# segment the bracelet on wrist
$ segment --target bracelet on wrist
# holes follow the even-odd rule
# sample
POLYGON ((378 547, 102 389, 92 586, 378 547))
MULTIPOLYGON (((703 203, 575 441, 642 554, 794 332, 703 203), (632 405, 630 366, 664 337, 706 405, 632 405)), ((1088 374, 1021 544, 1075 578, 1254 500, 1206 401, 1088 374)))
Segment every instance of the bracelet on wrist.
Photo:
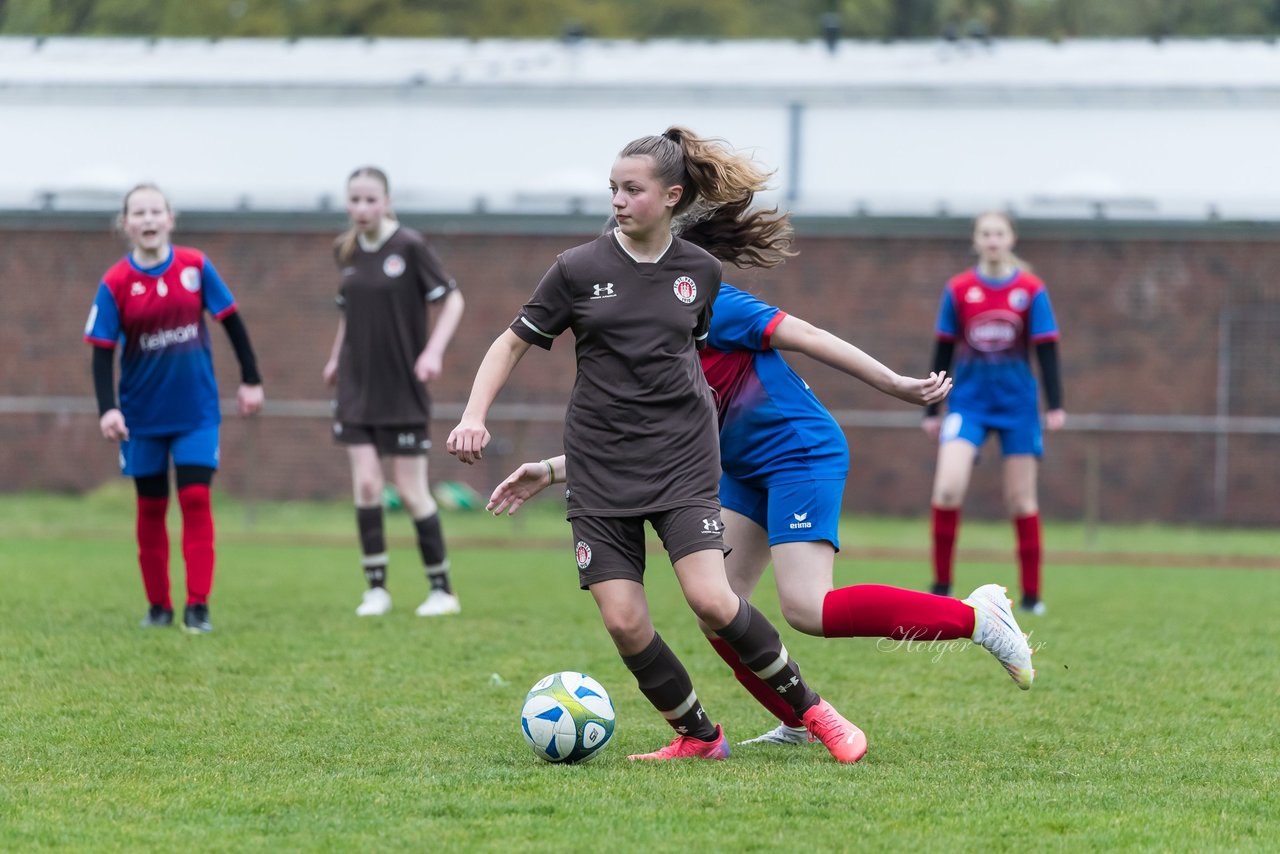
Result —
POLYGON ((554 468, 552 462, 548 459, 543 459, 541 462, 546 466, 550 486, 556 482, 554 468))

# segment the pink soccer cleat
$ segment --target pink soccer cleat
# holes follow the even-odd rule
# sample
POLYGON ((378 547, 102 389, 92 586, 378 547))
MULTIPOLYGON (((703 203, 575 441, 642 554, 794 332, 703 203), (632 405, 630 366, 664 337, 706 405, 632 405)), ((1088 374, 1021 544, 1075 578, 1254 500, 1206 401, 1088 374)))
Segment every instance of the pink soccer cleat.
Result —
POLYGON ((716 725, 716 738, 712 741, 708 742, 688 736, 677 736, 669 745, 651 753, 631 755, 627 758, 632 761, 643 760, 668 760, 689 758, 719 760, 727 759, 730 754, 730 747, 721 727, 716 725))
POLYGON ((810 734, 810 741, 821 741, 836 760, 842 763, 855 763, 867 753, 868 743, 865 734, 855 725, 846 719, 825 700, 820 700, 818 704, 812 707, 801 716, 804 723, 810 734))

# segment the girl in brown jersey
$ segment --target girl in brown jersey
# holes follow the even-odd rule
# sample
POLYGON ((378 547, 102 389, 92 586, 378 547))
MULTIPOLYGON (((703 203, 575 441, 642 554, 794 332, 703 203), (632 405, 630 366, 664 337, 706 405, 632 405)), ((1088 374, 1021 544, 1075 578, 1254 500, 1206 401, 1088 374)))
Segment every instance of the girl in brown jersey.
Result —
POLYGON ((392 604, 386 585, 387 561, 382 504, 383 457, 391 457, 392 477, 404 506, 411 515, 430 590, 427 598, 415 611, 421 617, 457 613, 461 608, 452 587, 437 507, 428 487, 427 466, 429 403, 427 384, 441 373, 443 356, 463 313, 464 299, 420 234, 399 224, 391 211, 386 174, 367 166, 352 173, 347 182, 347 207, 352 227, 339 238, 334 250, 342 278, 338 302, 343 312, 329 359, 322 372, 325 383, 337 386, 334 437, 348 448, 363 566, 368 587, 355 613, 361 617, 387 614, 392 604), (428 336, 429 305, 439 311, 428 336))
POLYGON ((463 418, 448 438, 448 450, 466 464, 480 458, 491 436, 484 425, 488 410, 531 344, 546 349, 566 328, 574 331, 578 369, 566 417, 567 499, 581 586, 591 592, 613 641, 644 694, 678 734, 668 747, 630 759, 726 758, 730 751, 721 726, 710 723, 681 662, 654 630, 643 589, 645 521, 660 535, 689 605, 791 709, 840 762, 856 762, 866 751, 866 736, 807 686, 768 619, 730 587, 725 571, 718 491, 719 468, 715 405, 695 352, 708 333, 711 305, 720 287, 721 265, 712 254, 671 234, 677 216, 742 247, 739 257, 770 257, 784 250, 785 218, 749 207, 769 176, 747 157, 680 127, 629 142, 616 159, 609 179, 617 229, 560 255, 509 329, 494 342, 480 365, 463 418))

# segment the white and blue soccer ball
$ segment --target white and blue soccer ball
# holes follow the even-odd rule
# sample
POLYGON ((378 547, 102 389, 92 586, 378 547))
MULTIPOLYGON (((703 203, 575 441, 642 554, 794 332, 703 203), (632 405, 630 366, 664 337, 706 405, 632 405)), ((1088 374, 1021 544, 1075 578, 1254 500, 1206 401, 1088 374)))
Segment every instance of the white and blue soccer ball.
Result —
POLYGON ((526 698, 521 713, 521 731, 535 755, 546 761, 556 763, 571 763, 587 761, 597 755, 610 741, 615 729, 615 711, 608 693, 600 683, 586 674, 566 671, 550 674, 533 685, 526 698))

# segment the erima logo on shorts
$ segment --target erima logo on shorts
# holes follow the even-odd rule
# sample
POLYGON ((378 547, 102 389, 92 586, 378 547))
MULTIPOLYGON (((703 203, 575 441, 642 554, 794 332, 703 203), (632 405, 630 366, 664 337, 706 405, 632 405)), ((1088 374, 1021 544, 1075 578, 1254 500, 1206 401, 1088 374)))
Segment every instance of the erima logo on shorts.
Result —
POLYGON ((585 569, 590 565, 592 557, 592 551, 589 545, 585 541, 579 540, 575 547, 575 555, 577 564, 580 569, 585 569))
POLYGON ((800 514, 798 513, 792 513, 794 521, 790 523, 789 527, 794 530, 799 529, 809 529, 813 526, 812 522, 807 521, 808 512, 800 514))

